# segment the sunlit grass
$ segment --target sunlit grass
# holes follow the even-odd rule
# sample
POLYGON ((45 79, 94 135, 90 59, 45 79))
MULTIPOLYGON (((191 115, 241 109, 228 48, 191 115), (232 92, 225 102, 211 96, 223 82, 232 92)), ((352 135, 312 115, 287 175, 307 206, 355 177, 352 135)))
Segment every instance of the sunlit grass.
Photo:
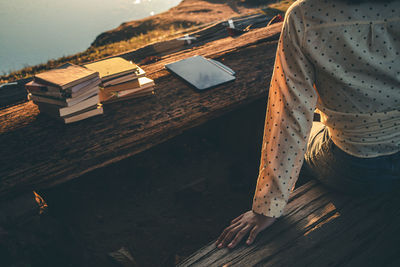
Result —
MULTIPOLYGON (((141 34, 128 40, 120 41, 101 46, 92 46, 82 52, 73 55, 60 57, 61 58, 50 60, 46 63, 33 66, 28 66, 18 71, 14 71, 7 75, 0 75, 0 83, 7 82, 11 82, 20 79, 30 77, 37 73, 54 68, 64 63, 69 62, 76 64, 82 64, 104 58, 113 55, 133 50, 158 41, 171 39, 175 37, 179 36, 198 27, 196 27, 185 25, 172 25, 168 28, 151 30, 144 34, 141 34)), ((267 5, 261 8, 262 12, 269 16, 275 15, 278 13, 284 13, 295 0, 285 0, 267 5)))
POLYGON ((29 77, 42 71, 54 68, 66 62, 70 62, 74 64, 82 64, 104 58, 113 55, 125 52, 139 48, 151 43, 163 40, 167 40, 183 34, 186 30, 190 30, 190 28, 183 28, 185 27, 171 25, 169 29, 154 30, 150 31, 145 34, 141 34, 128 40, 113 43, 96 47, 91 46, 87 50, 70 56, 65 56, 54 60, 50 60, 46 63, 33 66, 29 66, 17 71, 12 72, 8 75, 4 75, 0 76, 0 82, 9 82, 20 79, 29 77))
POLYGON ((271 8, 279 10, 283 12, 285 12, 290 6, 291 5, 296 1, 294 0, 284 0, 286 1, 281 1, 273 4, 267 5, 271 8))
POLYGON ((286 1, 282 1, 270 4, 262 8, 261 7, 262 12, 268 16, 273 16, 279 13, 284 14, 289 7, 296 1, 294 0, 284 0, 286 1))

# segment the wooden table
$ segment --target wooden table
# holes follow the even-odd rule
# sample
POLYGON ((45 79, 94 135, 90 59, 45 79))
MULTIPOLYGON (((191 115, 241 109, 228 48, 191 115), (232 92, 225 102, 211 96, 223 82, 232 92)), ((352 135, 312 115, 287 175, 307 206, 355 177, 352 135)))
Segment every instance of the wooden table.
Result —
POLYGON ((311 181, 295 190, 290 198, 283 216, 279 219, 269 228, 262 232, 251 246, 240 244, 233 250, 226 248, 218 250, 215 246, 214 241, 199 250, 177 266, 297 266, 391 266, 400 266, 400 206, 400 196, 396 191, 392 194, 372 197, 352 197, 330 192, 315 181, 311 181))
MULTIPOLYGON (((158 53, 159 61, 142 66, 149 77, 156 81, 156 95, 145 99, 129 100, 104 106, 104 115, 95 117, 69 125, 64 125, 52 119, 40 115, 36 106, 31 101, 0 110, 0 197, 4 198, 15 194, 51 186, 79 177, 83 174, 134 155, 179 134, 188 129, 262 97, 266 96, 268 85, 272 72, 277 41, 281 27, 280 23, 267 27, 258 28, 235 38, 226 36, 209 42, 203 41, 172 53, 158 53), (194 55, 201 55, 219 60, 234 70, 237 74, 236 81, 205 92, 195 91, 164 69, 165 64, 194 55)), ((132 59, 140 64, 142 58, 131 58, 137 54, 133 53, 125 54, 125 58, 132 59)))

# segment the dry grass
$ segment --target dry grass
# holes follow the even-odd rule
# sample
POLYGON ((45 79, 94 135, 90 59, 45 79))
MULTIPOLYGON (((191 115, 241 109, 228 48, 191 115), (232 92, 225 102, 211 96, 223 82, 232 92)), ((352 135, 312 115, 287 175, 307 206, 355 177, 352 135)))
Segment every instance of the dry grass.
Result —
MULTIPOLYGON (((136 49, 157 41, 170 39, 181 35, 186 32, 190 31, 197 27, 188 27, 184 25, 172 25, 167 29, 162 29, 152 30, 144 34, 137 36, 125 41, 121 41, 97 47, 92 46, 82 52, 72 55, 50 60, 46 63, 33 66, 29 66, 17 71, 14 71, 7 75, 0 75, 0 83, 7 82, 11 82, 20 79, 30 77, 37 73, 54 68, 64 63, 69 62, 76 64, 82 64, 104 58, 113 55, 136 49)), ((269 4, 260 10, 268 15, 275 15, 280 12, 284 13, 287 9, 295 0, 286 0, 271 4, 269 4)))
POLYGON ((5 82, 11 82, 20 79, 29 77, 35 74, 58 66, 64 63, 69 62, 76 64, 82 64, 107 57, 113 55, 135 49, 142 47, 145 45, 162 40, 170 39, 182 34, 186 30, 190 30, 182 27, 171 26, 169 29, 157 30, 150 31, 145 34, 142 34, 125 41, 118 42, 102 46, 96 47, 91 46, 87 50, 70 56, 65 56, 54 60, 50 60, 46 63, 33 66, 26 67, 20 70, 12 72, 8 75, 4 75, 0 76, 0 83, 5 82))

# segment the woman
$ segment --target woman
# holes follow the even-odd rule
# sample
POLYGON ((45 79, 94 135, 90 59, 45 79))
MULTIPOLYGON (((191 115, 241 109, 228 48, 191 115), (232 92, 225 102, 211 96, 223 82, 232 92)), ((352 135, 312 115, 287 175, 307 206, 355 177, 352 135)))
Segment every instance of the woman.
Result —
POLYGON ((278 46, 273 76, 271 80, 265 125, 260 168, 252 209, 233 220, 220 236, 216 244, 219 249, 226 246, 233 248, 249 233, 246 243, 251 244, 259 233, 281 216, 290 194, 293 189, 305 158, 305 165, 315 177, 327 185, 341 191, 353 194, 366 194, 386 191, 399 183, 400 177, 400 29, 400 1, 349 1, 301 0, 295 2, 287 12, 278 46), (321 114, 321 123, 312 122, 315 109, 321 114))

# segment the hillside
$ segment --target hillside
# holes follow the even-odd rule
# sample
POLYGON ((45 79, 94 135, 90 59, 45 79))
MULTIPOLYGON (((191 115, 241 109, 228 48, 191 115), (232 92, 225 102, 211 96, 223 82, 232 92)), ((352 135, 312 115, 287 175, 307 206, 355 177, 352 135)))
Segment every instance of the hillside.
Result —
MULTIPOLYGON (((146 33, 153 30, 164 30, 168 29, 172 26, 176 28, 186 28, 211 22, 227 19, 233 16, 257 11, 257 4, 246 4, 242 1, 238 0, 230 0, 226 1, 220 0, 183 0, 178 6, 174 7, 167 11, 141 20, 137 20, 123 23, 118 27, 112 30, 102 33, 96 38, 92 44, 92 46, 99 46, 120 41, 128 40, 133 37, 146 33)), ((259 1, 267 3, 271 1, 259 1)))
POLYGON ((24 68, 6 75, 0 75, 0 83, 10 82, 21 79, 33 76, 35 74, 55 67, 66 62, 70 62, 76 64, 82 64, 139 48, 148 44, 168 39, 175 38, 191 31, 200 25, 223 20, 233 17, 237 17, 246 14, 258 12, 269 12, 273 15, 286 10, 294 0, 275 1, 271 0, 184 0, 177 6, 167 11, 147 18, 123 23, 118 27, 112 30, 99 34, 89 48, 82 52, 72 55, 50 60, 46 63, 41 64, 24 68))

